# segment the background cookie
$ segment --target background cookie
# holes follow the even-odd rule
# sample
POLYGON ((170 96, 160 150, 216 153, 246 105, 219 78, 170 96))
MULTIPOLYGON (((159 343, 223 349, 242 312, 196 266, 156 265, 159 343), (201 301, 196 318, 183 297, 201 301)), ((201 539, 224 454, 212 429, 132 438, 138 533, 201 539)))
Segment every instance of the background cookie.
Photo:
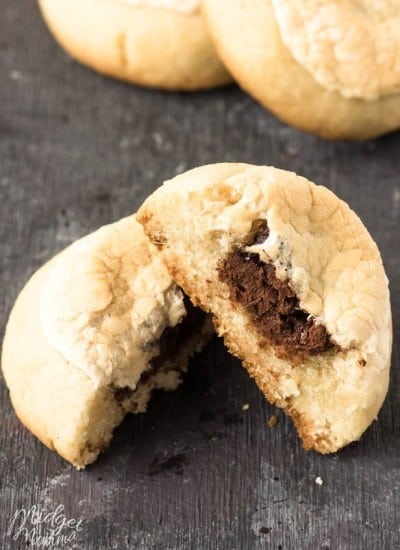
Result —
POLYGON ((145 86, 176 90, 192 90, 209 88, 229 83, 231 78, 217 57, 211 42, 196 0, 84 0, 39 0, 41 11, 50 29, 61 46, 77 60, 104 74, 145 86))
POLYGON ((306 448, 325 453, 332 452, 357 439, 376 417, 387 391, 391 352, 391 315, 387 282, 378 249, 359 219, 349 207, 328 190, 292 173, 272 168, 237 164, 222 164, 202 167, 188 172, 168 182, 147 199, 138 213, 138 220, 144 224, 146 233, 160 245, 171 274, 197 304, 213 314, 217 330, 233 353, 240 358, 268 399, 284 409, 292 418, 306 448))
POLYGON ((155 248, 148 241, 136 219, 132 216, 106 226, 74 243, 35 273, 22 291, 10 315, 3 346, 2 367, 16 413, 24 424, 44 443, 80 469, 95 460, 111 439, 113 429, 120 423, 127 412, 144 412, 153 389, 173 390, 177 387, 190 355, 201 346, 209 329, 204 315, 194 308, 172 281, 155 248))
POLYGON ((400 125, 400 89, 399 36, 400 22, 397 3, 389 2, 376 3, 365 0, 355 3, 350 0, 321 2, 317 0, 302 0, 298 2, 271 0, 230 0, 229 6, 222 0, 203 0, 204 11, 219 54, 241 86, 284 121, 325 138, 367 139, 397 129, 400 125))

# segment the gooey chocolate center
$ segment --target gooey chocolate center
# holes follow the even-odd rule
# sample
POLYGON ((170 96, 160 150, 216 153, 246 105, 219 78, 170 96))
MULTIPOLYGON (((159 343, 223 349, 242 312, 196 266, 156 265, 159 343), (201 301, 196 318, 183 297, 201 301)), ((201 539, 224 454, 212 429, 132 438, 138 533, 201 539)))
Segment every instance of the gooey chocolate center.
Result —
MULTIPOLYGON (((266 263, 260 260, 257 254, 249 253, 242 248, 236 248, 219 264, 218 271, 219 279, 229 286, 231 300, 241 304, 249 314, 253 323, 259 334, 284 349, 286 353, 291 352, 305 352, 309 354, 318 354, 335 347, 325 327, 319 323, 307 312, 300 307, 299 299, 291 288, 288 280, 283 281, 277 278, 275 267, 270 263, 266 263)), ((269 233, 267 222, 263 220, 256 220, 253 225, 253 230, 250 238, 246 245, 258 244, 265 241, 269 233)))

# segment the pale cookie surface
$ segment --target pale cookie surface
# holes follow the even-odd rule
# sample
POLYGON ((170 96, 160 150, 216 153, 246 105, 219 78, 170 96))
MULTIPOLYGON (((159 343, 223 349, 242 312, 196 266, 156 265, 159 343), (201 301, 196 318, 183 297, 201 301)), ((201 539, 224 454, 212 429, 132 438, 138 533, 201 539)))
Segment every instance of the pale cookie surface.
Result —
POLYGON ((194 12, 198 10, 200 6, 200 0, 118 0, 137 6, 169 9, 187 13, 194 12))
POLYGON ((390 0, 342 0, 338 1, 302 0, 295 2, 288 0, 273 0, 274 11, 279 25, 283 41, 290 50, 294 58, 308 70, 318 83, 330 90, 337 91, 346 97, 357 97, 367 99, 376 99, 382 96, 398 93, 400 89, 400 6, 398 1, 390 0))
POLYGON ((213 314, 217 328, 232 352, 240 358, 269 400, 284 408, 293 419, 305 446, 323 452, 333 452, 359 437, 376 417, 387 391, 391 352, 391 314, 387 281, 378 249, 360 220, 348 206, 325 187, 316 185, 295 174, 272 168, 235 164, 203 166, 167 182, 148 199, 137 215, 149 236, 163 245, 164 258, 173 276, 194 301, 213 314), (279 320, 288 330, 298 322, 299 314, 327 332, 330 341, 321 352, 307 351, 306 333, 300 335, 299 349, 290 348, 277 334, 260 333, 260 317, 249 313, 253 305, 234 298, 235 293, 221 274, 224 263, 233 253, 240 253, 243 263, 257 263, 258 273, 248 271, 248 279, 241 282, 242 287, 235 295, 243 295, 254 286, 253 299, 260 302, 270 300, 276 289, 265 295, 253 285, 270 284, 259 280, 263 263, 273 270, 279 284, 287 284, 296 297, 293 313, 281 315, 279 320), (268 225, 268 234, 250 243, 255 226, 261 222, 268 225))
POLYGON ((176 90, 191 90, 211 88, 229 83, 231 78, 214 51, 202 14, 194 0, 46 0, 38 0, 44 18, 57 41, 75 59, 103 74, 144 86, 176 90))
POLYGON ((65 359, 79 368, 99 385, 117 382, 119 386, 133 386, 156 351, 150 345, 160 337, 164 328, 175 326, 186 315, 181 293, 174 285, 158 254, 141 235, 141 230, 133 216, 104 227, 71 245, 68 250, 68 255, 60 258, 51 268, 41 296, 39 313, 44 333, 50 345, 59 351, 65 359))
POLYGON ((204 13, 217 50, 221 58, 240 85, 281 119, 291 125, 325 138, 336 139, 368 139, 397 129, 400 125, 400 111, 399 16, 394 2, 367 2, 303 0, 295 2, 272 0, 231 0, 227 11, 224 0, 203 0, 204 13))
POLYGON ((22 290, 10 315, 3 344, 2 367, 14 407, 19 418, 42 442, 79 468, 93 462, 110 441, 113 430, 128 412, 144 412, 153 389, 174 390, 178 385, 190 355, 201 346, 206 336, 202 320, 194 325, 179 349, 172 349, 172 356, 162 344, 163 334, 181 326, 188 318, 182 292, 173 282, 157 251, 146 238, 135 217, 131 216, 104 227, 71 245, 35 273, 22 290))

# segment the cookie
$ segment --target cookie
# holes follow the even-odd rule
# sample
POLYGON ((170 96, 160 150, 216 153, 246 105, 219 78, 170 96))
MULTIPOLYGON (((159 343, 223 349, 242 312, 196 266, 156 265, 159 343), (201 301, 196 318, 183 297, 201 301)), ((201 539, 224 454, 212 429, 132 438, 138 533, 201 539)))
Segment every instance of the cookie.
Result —
POLYGON ((167 182, 145 201, 137 215, 151 240, 158 244, 172 276, 196 304, 213 315, 217 331, 233 354, 239 357, 269 401, 284 409, 294 422, 305 448, 328 454, 359 438, 377 415, 387 392, 392 342, 391 319, 388 285, 378 248, 355 213, 329 190, 292 173, 270 167, 260 167, 242 164, 216 164, 192 170, 167 182))
POLYGON ((203 9, 218 52, 228 68, 243 88, 286 123, 325 138, 361 140, 378 136, 400 127, 400 21, 398 4, 394 2, 351 1, 287 0, 230 0, 229 6, 222 0, 203 0, 203 9))
POLYGON ((144 86, 174 90, 194 90, 211 88, 229 83, 231 78, 216 54, 206 29, 199 5, 200 0, 84 0, 38 0, 44 18, 57 41, 73 58, 103 74, 144 86))
POLYGON ((190 356, 201 348, 211 330, 209 321, 201 311, 195 309, 171 279, 155 247, 149 243, 135 217, 131 216, 104 227, 72 244, 35 273, 21 292, 11 313, 3 343, 2 367, 15 411, 22 422, 46 445, 79 469, 95 460, 100 452, 108 446, 114 429, 128 412, 144 412, 153 389, 173 390, 178 386, 190 356))

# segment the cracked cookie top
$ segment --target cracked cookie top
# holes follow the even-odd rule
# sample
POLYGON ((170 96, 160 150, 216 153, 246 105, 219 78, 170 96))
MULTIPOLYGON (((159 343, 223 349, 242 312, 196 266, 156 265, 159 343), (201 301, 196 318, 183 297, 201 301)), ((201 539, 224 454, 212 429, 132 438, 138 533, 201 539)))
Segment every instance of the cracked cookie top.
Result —
POLYGON ((148 241, 133 215, 106 226, 72 244, 54 260, 40 299, 40 320, 49 345, 57 349, 65 359, 82 370, 99 385, 118 381, 118 386, 132 386, 154 355, 158 353, 158 348, 155 344, 166 327, 174 327, 185 315, 182 292, 176 287, 163 264, 155 247, 148 241))
POLYGON ((400 89, 400 16, 399 3, 393 0, 301 0, 294 2, 290 0, 272 0, 275 15, 279 25, 282 39, 296 60, 311 73, 315 80, 326 89, 336 91, 345 97, 351 97, 371 100, 398 93, 400 89))

